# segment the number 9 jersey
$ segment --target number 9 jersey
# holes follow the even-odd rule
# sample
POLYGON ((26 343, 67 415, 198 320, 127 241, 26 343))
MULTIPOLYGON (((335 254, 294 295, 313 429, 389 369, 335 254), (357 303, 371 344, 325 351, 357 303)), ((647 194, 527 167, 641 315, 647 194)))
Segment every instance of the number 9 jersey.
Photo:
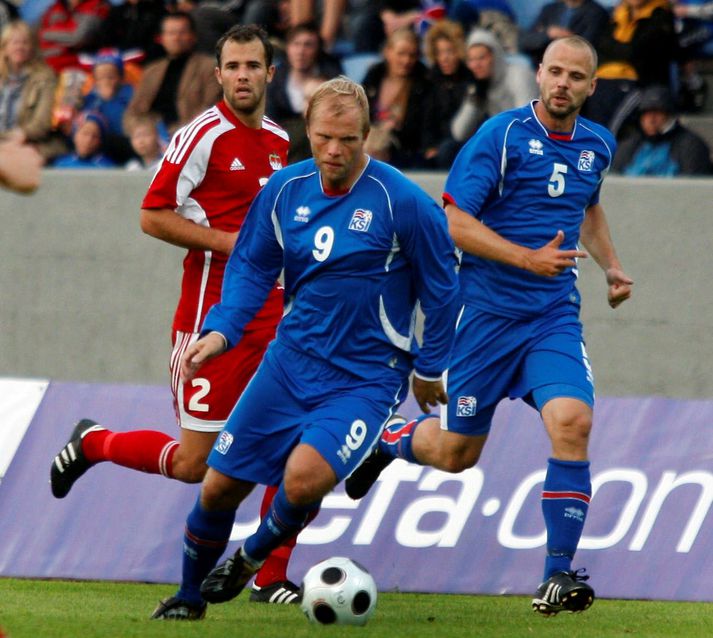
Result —
MULTIPOLYGON (((572 131, 563 135, 549 130, 537 119, 533 103, 501 113, 489 119, 467 143, 456 158, 445 185, 444 200, 473 215, 489 228, 513 243, 535 249, 539 248, 551 241, 559 230, 565 232, 561 250, 575 249, 578 245, 580 228, 587 208, 598 203, 601 183, 611 164, 617 143, 606 128, 578 116, 572 131)), ((460 278, 464 303, 497 315, 522 319, 534 317, 560 303, 579 303, 579 294, 575 286, 577 269, 570 269, 555 277, 543 277, 527 271, 465 253, 462 260, 460 278)))
POLYGON ((211 308, 202 329, 222 332, 232 346, 240 339, 243 329, 261 303, 281 269, 284 273, 285 314, 278 328, 277 342, 283 347, 323 360, 362 379, 374 379, 380 372, 388 376, 408 374, 413 367, 425 378, 439 378, 448 363, 459 300, 455 249, 448 232, 445 214, 433 199, 394 168, 371 158, 347 194, 325 193, 315 162, 310 159, 286 168, 273 175, 254 202, 228 265, 220 304, 211 308), (416 301, 425 315, 423 344, 419 352, 414 337, 416 301))

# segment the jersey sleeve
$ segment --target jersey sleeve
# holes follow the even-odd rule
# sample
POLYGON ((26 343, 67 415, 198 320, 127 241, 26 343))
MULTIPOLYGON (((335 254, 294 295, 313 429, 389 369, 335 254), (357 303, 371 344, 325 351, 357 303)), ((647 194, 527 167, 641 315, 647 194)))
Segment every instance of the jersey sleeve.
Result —
POLYGON ((274 203, 273 191, 269 181, 253 201, 239 234, 237 243, 228 260, 222 286, 221 300, 210 309, 203 322, 202 335, 212 331, 220 332, 226 339, 228 348, 234 347, 241 339, 245 327, 263 306, 279 275, 283 264, 283 252, 279 235, 279 226, 275 215, 273 217, 274 203))
POLYGON ((449 235, 445 213, 431 197, 414 185, 407 189, 399 184, 399 191, 408 193, 399 198, 394 209, 394 219, 400 246, 412 267, 416 293, 424 316, 424 326, 422 344, 414 363, 416 373, 423 378, 439 378, 448 365, 455 334, 455 322, 459 307, 459 286, 456 273, 457 265, 456 249, 449 235))
POLYGON ((489 196, 498 186, 505 168, 506 152, 502 127, 494 124, 492 119, 487 121, 465 145, 458 154, 447 177, 443 196, 444 202, 454 204, 459 208, 476 216, 489 196))
POLYGON ((155 209, 168 209, 175 210, 184 203, 190 194, 202 181, 205 175, 210 155, 210 149, 199 143, 201 137, 195 136, 190 140, 185 128, 178 131, 173 137, 144 198, 141 207, 148 210, 155 209))
POLYGON ((599 137, 601 141, 602 151, 601 150, 602 164, 599 174, 599 181, 596 188, 593 190, 592 195, 588 203, 588 207, 598 204, 600 199, 600 193, 602 184, 606 176, 612 168, 617 149, 617 141, 607 128, 599 127, 594 131, 599 137))

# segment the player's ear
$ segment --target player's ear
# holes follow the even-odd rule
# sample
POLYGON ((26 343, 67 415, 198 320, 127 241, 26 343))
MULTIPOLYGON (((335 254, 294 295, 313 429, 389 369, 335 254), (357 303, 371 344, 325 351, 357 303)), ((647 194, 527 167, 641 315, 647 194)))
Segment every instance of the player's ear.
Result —
POLYGON ((272 80, 274 76, 275 70, 275 65, 270 65, 267 69, 267 81, 269 84, 272 80))
POLYGON ((221 71, 220 67, 216 66, 214 70, 214 72, 216 79, 221 86, 223 85, 222 80, 221 71))
POLYGON ((597 78, 593 77, 590 88, 588 93, 588 97, 589 96, 593 95, 596 89, 597 83, 597 78))

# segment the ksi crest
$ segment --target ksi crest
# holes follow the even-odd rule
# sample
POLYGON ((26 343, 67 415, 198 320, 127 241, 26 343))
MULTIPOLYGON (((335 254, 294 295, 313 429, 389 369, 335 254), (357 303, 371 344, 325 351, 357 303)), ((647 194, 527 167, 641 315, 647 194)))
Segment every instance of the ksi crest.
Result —
POLYGON ((471 417, 476 415, 477 400, 476 397, 470 396, 460 396, 457 400, 456 417, 471 417))
POLYGON ((583 150, 580 154, 578 164, 578 171, 591 172, 594 163, 595 157, 595 152, 588 150, 583 150))
POLYGON ((372 220, 373 214, 371 211, 362 209, 356 209, 354 212, 348 227, 351 230, 366 232, 368 229, 372 220))

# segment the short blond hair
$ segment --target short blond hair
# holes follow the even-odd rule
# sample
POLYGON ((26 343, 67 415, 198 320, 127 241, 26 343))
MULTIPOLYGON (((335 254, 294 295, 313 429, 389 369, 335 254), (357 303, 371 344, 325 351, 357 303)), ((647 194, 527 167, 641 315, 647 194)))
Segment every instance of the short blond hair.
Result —
POLYGON ((345 76, 341 75, 323 83, 315 90, 310 99, 305 114, 305 119, 308 127, 315 108, 322 102, 330 97, 345 98, 333 104, 333 111, 338 115, 351 106, 356 107, 362 114, 362 130, 365 136, 370 127, 369 102, 363 87, 345 76), (350 99, 352 104, 348 105, 343 102, 350 99))

